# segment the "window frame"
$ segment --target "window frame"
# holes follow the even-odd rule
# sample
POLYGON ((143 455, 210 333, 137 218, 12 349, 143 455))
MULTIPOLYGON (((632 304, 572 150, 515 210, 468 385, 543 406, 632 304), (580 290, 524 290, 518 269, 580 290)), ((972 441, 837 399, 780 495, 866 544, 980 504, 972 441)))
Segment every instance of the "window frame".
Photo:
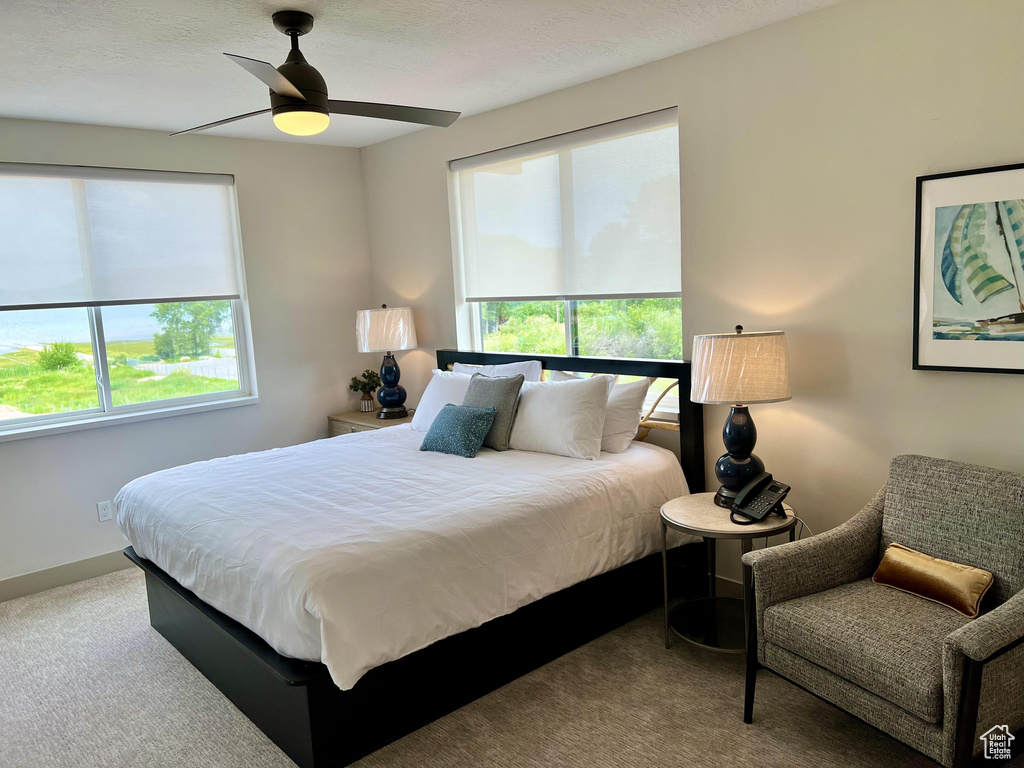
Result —
MULTIPOLYGON (((578 324, 576 309, 577 302, 584 299, 605 301, 627 298, 681 298, 683 292, 668 292, 653 296, 576 296, 569 298, 562 296, 525 298, 521 297, 496 297, 483 301, 468 301, 466 292, 465 261, 466 244, 464 231, 475 226, 475 221, 464 221, 462 193, 459 180, 460 165, 480 155, 449 161, 447 172, 455 304, 456 335, 460 348, 484 352, 482 305, 491 301, 497 302, 548 301, 562 303, 565 320, 565 355, 579 356, 578 324)), ((550 151, 559 156, 559 200, 563 250, 576 249, 576 235, 573 220, 572 152, 574 144, 561 144, 550 151)), ((665 109, 654 112, 621 119, 534 141, 530 141, 482 154, 498 156, 494 162, 499 162, 503 154, 513 154, 523 146, 555 142, 576 133, 592 136, 596 132, 609 132, 609 138, 613 138, 616 124, 643 119, 650 115, 657 115, 665 109)), ((665 397, 652 417, 663 420, 678 420, 678 393, 665 397)), ((659 393, 652 393, 645 403, 645 412, 653 403, 659 393)), ((683 335, 682 322, 679 335, 683 335)), ((676 123, 678 131, 678 113, 676 123)))
MULTIPOLYGON (((238 389, 122 405, 113 405, 102 313, 104 304, 83 306, 87 310, 93 355, 93 367, 96 380, 98 407, 0 420, 0 442, 92 428, 255 404, 259 402, 253 349, 236 187, 232 176, 229 192, 230 225, 239 293, 238 298, 229 299, 238 375, 238 389)), ((137 169, 125 169, 129 174, 158 179, 160 175, 186 173, 137 169)), ((139 303, 185 303, 208 300, 202 297, 171 302, 149 301, 139 303)), ((77 166, 52 165, 53 169, 67 168, 73 173, 77 166)), ((79 180, 71 178, 73 186, 79 180)))
MULTIPOLYGON (((677 106, 614 120, 604 123, 451 160, 447 164, 447 176, 455 301, 456 334, 460 346, 469 345, 473 351, 483 351, 480 303, 491 302, 562 301, 567 318, 576 316, 570 311, 577 300, 610 300, 636 298, 681 298, 682 290, 636 295, 512 296, 476 297, 469 301, 466 287, 466 255, 468 246, 464 235, 475 227, 475 215, 464 221, 463 206, 474 206, 474 200, 464 201, 460 181, 460 172, 479 166, 483 167, 524 156, 523 149, 530 147, 530 155, 555 154, 559 160, 559 201, 563 258, 577 249, 574 219, 573 154, 575 148, 597 142, 612 140, 629 133, 621 131, 623 124, 638 124, 671 112, 677 133, 679 124, 677 106), (487 164, 479 160, 484 157, 491 158, 487 164), (567 140, 578 135, 578 141, 567 140)), ((570 325, 566 322, 566 354, 578 354, 578 341, 570 333, 570 325)), ((472 185, 472 176, 466 180, 472 185)))
POLYGON ((94 371, 99 405, 94 408, 34 415, 12 419, 0 420, 0 442, 43 434, 71 431, 97 426, 179 415, 183 413, 210 410, 258 403, 248 329, 247 310, 242 299, 231 299, 231 316, 234 335, 239 387, 231 390, 113 406, 106 349, 106 340, 103 334, 102 307, 87 307, 94 360, 94 371))

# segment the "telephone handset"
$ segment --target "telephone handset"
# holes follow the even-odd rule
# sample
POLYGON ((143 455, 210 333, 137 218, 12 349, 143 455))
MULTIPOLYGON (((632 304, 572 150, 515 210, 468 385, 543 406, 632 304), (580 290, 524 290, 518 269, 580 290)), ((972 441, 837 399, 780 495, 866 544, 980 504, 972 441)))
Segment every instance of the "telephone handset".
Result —
POLYGON ((781 503, 791 489, 789 485, 775 480, 770 473, 763 472, 751 480, 737 495, 732 506, 730 518, 734 523, 743 525, 761 521, 770 514, 776 514, 782 517, 787 516, 781 503), (737 519, 737 515, 741 517, 746 519, 737 519))

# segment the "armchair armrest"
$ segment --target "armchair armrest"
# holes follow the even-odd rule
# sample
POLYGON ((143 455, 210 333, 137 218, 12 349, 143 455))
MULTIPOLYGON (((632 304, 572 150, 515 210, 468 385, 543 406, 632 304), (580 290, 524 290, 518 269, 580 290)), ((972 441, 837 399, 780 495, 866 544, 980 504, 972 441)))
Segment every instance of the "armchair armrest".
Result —
POLYGON ((1024 643, 1024 590, 993 610, 973 620, 948 635, 943 642, 943 684, 945 691, 945 718, 953 724, 945 729, 944 763, 959 766, 969 766, 974 754, 978 731, 997 720, 1015 731, 1024 721, 1024 699, 1018 683, 1024 676, 1024 658, 1021 654, 1024 643), (991 675, 985 675, 985 669, 992 663, 991 675), (983 676, 987 682, 983 693, 982 685, 983 676))
POLYGON ((822 591, 869 576, 877 566, 885 492, 884 486, 866 506, 846 523, 808 539, 746 553, 742 559, 744 564, 752 567, 759 619, 763 610, 775 604, 822 591))
POLYGON ((884 486, 866 506, 845 523, 831 530, 808 539, 746 553, 742 558, 743 565, 751 567, 753 579, 753 594, 751 599, 748 573, 744 573, 744 587, 749 610, 754 611, 747 630, 748 676, 756 644, 757 660, 764 661, 764 612, 772 605, 826 590, 870 575, 877 565, 885 494, 884 486))
POLYGON ((952 649, 975 661, 983 662, 1024 638, 1024 591, 1021 591, 993 610, 978 617, 947 636, 944 643, 952 649))

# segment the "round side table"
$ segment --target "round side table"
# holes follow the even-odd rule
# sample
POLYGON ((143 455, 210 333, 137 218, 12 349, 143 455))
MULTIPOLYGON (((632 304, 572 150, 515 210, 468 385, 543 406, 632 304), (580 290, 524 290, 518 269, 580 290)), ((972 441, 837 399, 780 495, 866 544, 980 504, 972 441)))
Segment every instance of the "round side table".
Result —
MULTIPOLYGON (((745 646, 745 622, 747 613, 742 599, 717 596, 716 583, 716 543, 718 539, 740 539, 743 554, 752 550, 752 540, 789 532, 789 540, 794 541, 797 521, 792 507, 783 502, 786 518, 773 514, 760 521, 745 526, 730 521, 730 510, 714 504, 715 493, 711 492, 684 496, 666 502, 661 508, 661 522, 665 611, 665 648, 670 647, 672 633, 700 647, 722 652, 741 653, 745 646), (669 610, 667 555, 667 528, 703 538, 707 548, 709 597, 686 601, 669 610)), ((744 584, 749 580, 748 566, 744 565, 744 584)))

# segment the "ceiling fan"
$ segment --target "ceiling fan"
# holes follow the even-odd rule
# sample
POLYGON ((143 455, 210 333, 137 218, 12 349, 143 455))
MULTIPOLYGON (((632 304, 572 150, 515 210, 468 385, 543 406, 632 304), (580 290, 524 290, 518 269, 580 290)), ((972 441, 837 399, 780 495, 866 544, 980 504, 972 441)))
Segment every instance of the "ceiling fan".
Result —
POLYGON ((448 127, 460 116, 460 112, 366 102, 345 101, 329 99, 326 83, 318 71, 308 63, 299 49, 298 38, 312 30, 314 20, 312 14, 290 10, 273 13, 272 18, 275 28, 291 38, 291 50, 285 62, 277 69, 267 62, 230 54, 225 55, 270 87, 270 108, 238 115, 171 134, 173 136, 201 131, 258 115, 271 112, 275 126, 284 133, 300 136, 308 136, 320 133, 328 127, 331 114, 362 116, 442 127, 448 127))

